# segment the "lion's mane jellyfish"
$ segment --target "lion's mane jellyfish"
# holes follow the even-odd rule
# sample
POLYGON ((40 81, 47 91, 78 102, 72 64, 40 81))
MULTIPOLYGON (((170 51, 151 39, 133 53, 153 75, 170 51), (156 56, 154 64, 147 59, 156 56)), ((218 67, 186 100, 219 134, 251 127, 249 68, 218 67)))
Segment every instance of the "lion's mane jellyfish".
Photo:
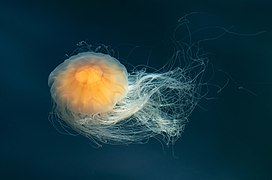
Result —
POLYGON ((54 104, 53 113, 55 118, 62 123, 66 124, 79 133, 93 140, 97 143, 124 144, 143 142, 151 137, 156 137, 161 136, 161 139, 168 144, 174 142, 181 134, 189 116, 199 100, 199 84, 196 77, 205 68, 200 68, 200 72, 191 77, 192 66, 187 66, 183 68, 177 67, 164 72, 156 71, 151 73, 147 72, 143 69, 128 73, 126 67, 113 57, 107 54, 95 52, 82 52, 78 54, 70 57, 54 69, 49 76, 48 83, 51 90, 51 94, 54 104))

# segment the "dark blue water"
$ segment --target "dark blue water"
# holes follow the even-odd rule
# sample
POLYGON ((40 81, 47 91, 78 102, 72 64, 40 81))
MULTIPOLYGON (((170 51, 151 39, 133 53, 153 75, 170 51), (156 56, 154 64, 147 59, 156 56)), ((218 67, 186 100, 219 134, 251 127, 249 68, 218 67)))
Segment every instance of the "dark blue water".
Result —
MULTIPOLYGON (((195 180, 210 179, 214 180, 223 179, 229 180, 252 179, 272 179, 271 167, 272 159, 271 123, 272 101, 272 36, 271 11, 272 3, 268 1, 234 1, 228 0, 215 2, 197 0, 185 1, 150 1, 78 1, 70 2, 64 1, 26 2, 1 2, 0 7, 1 109, 0 179, 130 179, 195 180), (166 63, 168 55, 172 53, 170 46, 174 30, 180 17, 192 12, 202 12, 192 16, 189 24, 192 32, 205 27, 215 26, 229 28, 238 34, 228 33, 216 40, 203 42, 201 46, 209 58, 210 75, 214 68, 211 83, 222 86, 229 80, 228 84, 220 93, 216 93, 216 88, 209 87, 209 97, 217 98, 212 100, 203 99, 193 113, 182 137, 175 143, 174 147, 163 147, 157 140, 151 139, 147 144, 122 146, 104 145, 100 148, 94 148, 87 139, 81 136, 72 136, 62 135, 53 128, 48 119, 48 114, 51 110, 51 102, 47 79, 50 72, 77 48, 76 44, 83 40, 91 44, 103 44, 112 46, 118 54, 122 63, 136 65, 145 63, 158 68, 166 63), (267 31, 257 35, 245 36, 241 34, 254 34, 262 31, 267 31), (137 46, 141 48, 130 51, 137 46)), ((208 31, 192 34, 193 42, 223 32, 216 28, 208 28, 208 31)), ((179 29, 181 38, 186 31, 179 29)))

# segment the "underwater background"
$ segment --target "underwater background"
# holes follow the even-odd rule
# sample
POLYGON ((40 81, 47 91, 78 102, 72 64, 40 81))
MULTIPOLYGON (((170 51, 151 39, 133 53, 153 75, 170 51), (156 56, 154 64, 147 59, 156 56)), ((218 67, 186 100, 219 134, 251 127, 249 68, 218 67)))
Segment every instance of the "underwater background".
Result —
POLYGON ((218 1, 202 0, 183 1, 179 0, 146 0, 130 1, 120 0, 114 1, 89 1, 0 1, 0 62, 1 94, 0 179, 86 179, 91 180, 102 179, 120 180, 124 179, 191 180, 256 180, 272 180, 272 56, 272 2, 268 0, 222 0, 218 1), (79 42, 84 41, 95 46, 105 45, 114 50, 121 63, 134 66, 147 64, 158 69, 166 63, 173 52, 173 43, 178 39, 188 43, 189 32, 193 32, 190 37, 192 42, 200 42, 200 49, 209 59, 205 81, 210 83, 207 98, 203 98, 192 114, 180 139, 172 146, 167 147, 154 138, 143 144, 121 145, 104 145, 98 148, 85 137, 64 135, 57 131, 49 121, 48 116, 52 109, 52 104, 47 80, 49 73, 69 56, 73 54, 79 42), (177 28, 179 19, 187 14, 189 31, 183 28, 177 28), (230 30, 227 34, 222 28, 230 30))

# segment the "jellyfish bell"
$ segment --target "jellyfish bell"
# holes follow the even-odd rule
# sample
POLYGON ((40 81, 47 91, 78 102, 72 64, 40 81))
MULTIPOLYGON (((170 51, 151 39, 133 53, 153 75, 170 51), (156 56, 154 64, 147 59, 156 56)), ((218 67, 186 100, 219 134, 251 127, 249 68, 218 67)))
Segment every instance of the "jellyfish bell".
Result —
POLYGON ((51 87, 52 98, 60 109, 71 111, 73 113, 77 113, 85 115, 91 115, 99 113, 104 113, 112 110, 116 103, 126 95, 128 86, 127 72, 125 67, 117 60, 111 56, 99 53, 85 52, 72 57, 65 61, 52 72, 49 77, 49 84, 51 87))
MULTIPOLYGON (((59 122, 68 124, 72 129, 93 140, 98 144, 101 142, 111 144, 125 144, 142 142, 152 137, 161 135, 166 144, 172 143, 180 137, 188 117, 198 102, 199 94, 199 85, 196 80, 196 76, 191 78, 190 74, 192 67, 181 68, 179 67, 163 72, 158 71, 151 73, 142 70, 138 70, 128 73, 125 67, 116 59, 108 54, 93 52, 83 52, 69 58, 54 69, 49 76, 48 82, 54 104, 53 115, 59 122)), ((198 74, 202 73, 205 67, 198 63, 201 68, 198 74)))

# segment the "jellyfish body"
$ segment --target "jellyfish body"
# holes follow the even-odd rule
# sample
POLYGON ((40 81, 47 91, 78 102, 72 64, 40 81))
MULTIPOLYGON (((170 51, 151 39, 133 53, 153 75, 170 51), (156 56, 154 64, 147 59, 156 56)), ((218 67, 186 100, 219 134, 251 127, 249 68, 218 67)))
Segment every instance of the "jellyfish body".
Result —
POLYGON ((89 52, 85 53, 81 53, 66 61, 52 72, 49 78, 49 84, 52 85, 51 90, 52 97, 59 106, 69 109, 73 112, 87 115, 106 112, 112 110, 117 101, 118 101, 127 93, 128 81, 126 68, 115 59, 110 56, 96 53, 96 54, 89 52))
POLYGON ((148 73, 143 70, 136 71, 132 73, 128 73, 125 67, 116 59, 107 54, 92 52, 85 52, 73 56, 66 60, 51 72, 49 76, 48 83, 51 89, 51 94, 54 104, 54 113, 59 120, 67 124, 76 131, 88 137, 98 143, 100 142, 114 144, 126 144, 130 143, 141 142, 155 136, 161 135, 163 140, 168 144, 175 141, 181 134, 188 117, 198 102, 198 97, 199 87, 194 78, 190 77, 188 69, 177 68, 164 72, 148 73))

